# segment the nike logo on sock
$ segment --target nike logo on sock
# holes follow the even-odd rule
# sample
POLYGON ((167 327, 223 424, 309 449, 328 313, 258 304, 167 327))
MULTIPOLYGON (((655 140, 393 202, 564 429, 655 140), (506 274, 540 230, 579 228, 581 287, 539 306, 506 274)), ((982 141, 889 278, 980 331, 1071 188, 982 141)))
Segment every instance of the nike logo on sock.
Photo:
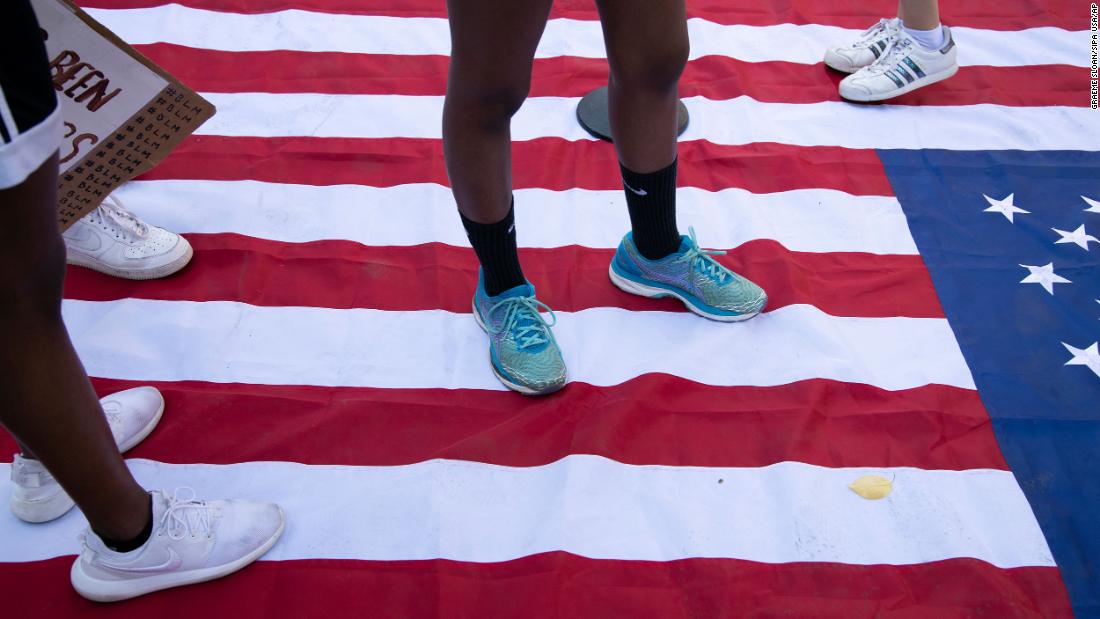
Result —
POLYGON ((641 196, 645 196, 649 194, 643 189, 641 190, 635 189, 628 184, 624 181, 624 186, 635 194, 641 196))

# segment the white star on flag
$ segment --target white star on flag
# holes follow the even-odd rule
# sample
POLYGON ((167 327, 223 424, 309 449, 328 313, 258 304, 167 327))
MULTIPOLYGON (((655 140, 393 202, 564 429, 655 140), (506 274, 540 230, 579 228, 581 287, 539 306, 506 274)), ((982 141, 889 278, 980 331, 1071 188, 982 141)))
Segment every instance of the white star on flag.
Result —
POLYGON ((984 194, 983 196, 991 206, 982 212, 990 212, 1001 213, 1007 218, 1009 222, 1014 223, 1014 213, 1020 213, 1029 214, 1030 212, 1017 207, 1013 203, 1014 197, 1014 193, 1009 195, 1005 198, 1000 200, 995 200, 984 194))
POLYGON ((1053 296, 1053 285, 1056 283, 1072 283, 1071 281, 1060 276, 1054 273, 1053 268, 1053 263, 1049 263, 1044 266, 1019 265, 1029 270, 1030 274, 1020 281, 1021 284, 1030 283, 1035 283, 1039 284, 1049 293, 1053 296))
POLYGON ((1090 208, 1085 209, 1085 212, 1088 212, 1100 214, 1100 201, 1094 200, 1084 196, 1081 196, 1084 201, 1090 205, 1090 208))
POLYGON ((1070 243, 1075 244, 1088 251, 1088 242, 1096 242, 1100 243, 1100 239, 1087 234, 1083 223, 1079 228, 1072 232, 1068 232, 1053 228, 1051 229, 1059 234, 1062 238, 1056 241, 1055 244, 1070 243))
POLYGON ((1100 377, 1100 343, 1095 342, 1086 349, 1078 349, 1062 341, 1063 346, 1074 356, 1064 365, 1083 365, 1087 367, 1100 377))

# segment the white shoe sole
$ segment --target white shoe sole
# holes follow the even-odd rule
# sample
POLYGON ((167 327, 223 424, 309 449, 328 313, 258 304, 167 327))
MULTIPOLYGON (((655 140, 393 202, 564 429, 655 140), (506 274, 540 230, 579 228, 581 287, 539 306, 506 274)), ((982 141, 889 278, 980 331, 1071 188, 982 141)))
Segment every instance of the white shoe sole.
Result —
POLYGON ((678 292, 662 288, 648 286, 623 277, 616 273, 612 265, 608 267, 609 277, 614 285, 625 292, 648 298, 674 297, 681 301, 692 313, 717 322, 741 322, 752 318, 759 314, 759 311, 753 313, 734 316, 711 314, 698 308, 678 292))
POLYGON ((928 75, 924 78, 907 84, 902 88, 882 94, 869 94, 861 92, 846 92, 843 83, 838 91, 841 97, 849 101, 860 102, 876 102, 891 99, 949 78, 956 74, 958 70, 958 64, 940 72, 928 75))
POLYGON ((226 576, 242 569, 263 556, 280 538, 285 528, 285 515, 280 507, 281 522, 277 531, 262 545, 245 556, 226 564, 182 572, 162 574, 142 577, 130 580, 109 581, 92 578, 82 569, 82 559, 79 555, 71 568, 71 581, 74 588, 81 596, 96 602, 111 602, 129 599, 164 589, 210 581, 226 576))
MULTIPOLYGON (((502 374, 497 368, 492 359, 492 352, 490 347, 489 354, 489 364, 494 374, 500 382, 510 389, 526 396, 535 396, 548 395, 556 392, 562 389, 567 384, 567 380, 563 381, 562 385, 550 390, 538 391, 511 381, 502 374)), ((473 303, 473 315, 477 323, 482 330, 488 334, 488 329, 481 319, 477 309, 475 300, 473 303)))
POLYGON ((184 268, 191 260, 193 256, 193 249, 188 242, 183 254, 171 262, 149 269, 126 269, 116 268, 94 259, 77 253, 68 253, 67 258, 67 264, 81 266, 102 273, 116 277, 133 280, 146 280, 162 278, 173 274, 184 268))

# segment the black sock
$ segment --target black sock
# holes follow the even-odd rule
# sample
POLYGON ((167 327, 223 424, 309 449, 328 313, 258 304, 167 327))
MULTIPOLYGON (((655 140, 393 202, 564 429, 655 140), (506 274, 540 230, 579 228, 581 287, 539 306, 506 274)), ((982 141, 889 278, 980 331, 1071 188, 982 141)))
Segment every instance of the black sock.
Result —
POLYGON ((634 242, 640 253, 649 260, 660 259, 675 252, 680 248, 681 241, 676 222, 675 197, 677 162, 675 159, 669 166, 661 170, 646 174, 636 173, 620 165, 632 228, 634 242))
POLYGON ((514 199, 505 218, 496 223, 484 224, 472 221, 460 213, 463 225, 482 266, 486 292, 490 296, 495 296, 506 290, 526 283, 518 258, 514 218, 514 199))
POLYGON ((111 539, 97 533, 97 534, 106 546, 113 551, 123 553, 130 552, 139 548, 145 544, 151 536, 153 523, 151 498, 150 494, 149 514, 147 523, 144 528, 138 536, 129 540, 117 540, 111 539))

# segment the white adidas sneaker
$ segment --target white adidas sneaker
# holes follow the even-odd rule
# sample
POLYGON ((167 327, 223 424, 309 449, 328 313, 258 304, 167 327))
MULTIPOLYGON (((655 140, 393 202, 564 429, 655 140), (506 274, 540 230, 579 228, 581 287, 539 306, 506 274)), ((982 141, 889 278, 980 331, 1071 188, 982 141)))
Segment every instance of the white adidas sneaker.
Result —
POLYGON ((79 220, 62 235, 67 247, 67 262, 121 278, 140 280, 160 278, 173 274, 188 264, 193 255, 193 249, 187 240, 179 235, 142 221, 129 211, 114 196, 109 196, 102 204, 79 220))
POLYGON ((853 73, 875 62, 893 41, 900 29, 900 19, 896 18, 888 19, 884 18, 861 34, 859 39, 850 44, 831 47, 826 50, 824 61, 826 65, 838 71, 846 73, 853 73))
POLYGON ((958 71, 957 50, 950 30, 944 25, 945 44, 938 50, 927 50, 902 30, 897 33, 894 40, 874 63, 843 79, 839 86, 839 93, 844 99, 860 102, 880 101, 893 98, 951 77, 958 71))
MULTIPOLYGON (((16 455, 11 470, 13 485, 10 506, 13 513, 21 520, 32 523, 48 522, 62 516, 74 506, 74 502, 39 461, 16 455)), ((138 387, 106 396, 100 402, 112 433, 121 452, 125 452, 135 446, 150 434, 160 421, 164 410, 164 401, 159 391, 152 387, 138 387)))
POLYGON ((151 492, 153 525, 151 537, 143 546, 130 552, 121 553, 110 550, 94 532, 88 530, 82 535, 83 549, 71 568, 71 582, 78 593, 88 599, 101 602, 124 600, 167 588, 207 581, 230 574, 257 560, 275 544, 285 528, 285 517, 280 507, 272 503, 241 501, 195 501, 191 489, 179 489, 173 498, 155 490, 151 492), (184 491, 190 491, 190 497, 185 499, 178 497, 184 491))

